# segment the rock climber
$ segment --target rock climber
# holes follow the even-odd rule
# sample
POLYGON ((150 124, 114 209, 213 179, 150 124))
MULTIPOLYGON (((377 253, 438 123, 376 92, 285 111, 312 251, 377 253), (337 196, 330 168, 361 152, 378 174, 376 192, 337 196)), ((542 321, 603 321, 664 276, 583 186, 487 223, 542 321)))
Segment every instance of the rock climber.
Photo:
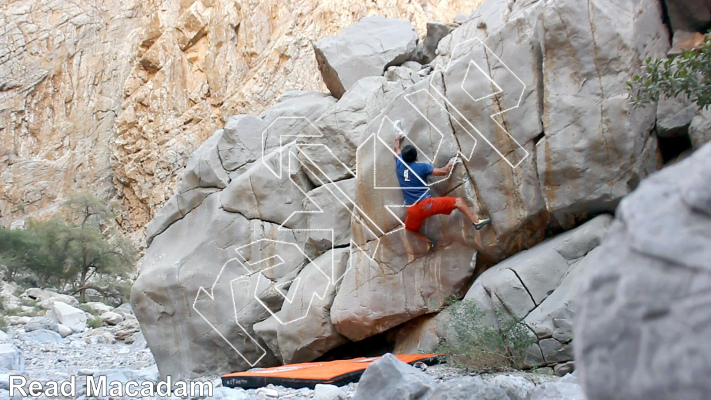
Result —
POLYGON ((419 230, 426 219, 437 214, 449 214, 455 209, 461 211, 473 224, 478 231, 492 222, 490 218, 479 220, 473 213, 462 197, 432 197, 427 181, 429 175, 440 176, 445 176, 450 173, 456 162, 456 157, 451 159, 445 167, 437 168, 427 163, 417 162, 417 149, 411 145, 406 145, 401 150, 400 145, 405 136, 399 128, 399 123, 395 123, 399 131, 396 135, 394 145, 397 175, 404 197, 404 203, 407 207, 407 216, 405 222, 405 229, 409 231, 422 240, 428 242, 428 251, 432 250, 436 245, 435 241, 420 233, 419 230))

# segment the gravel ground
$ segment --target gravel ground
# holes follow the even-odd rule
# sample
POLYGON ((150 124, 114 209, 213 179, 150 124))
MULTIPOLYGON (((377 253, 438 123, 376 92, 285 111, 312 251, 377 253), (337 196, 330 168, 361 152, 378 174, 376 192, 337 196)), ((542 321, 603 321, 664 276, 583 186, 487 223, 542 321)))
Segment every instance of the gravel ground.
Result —
MULTIPOLYGON (((19 348, 25 359, 25 371, 21 374, 31 381, 68 381, 72 375, 77 376, 77 389, 76 398, 84 399, 86 376, 91 375, 97 376, 108 375, 110 381, 115 379, 140 380, 158 380, 158 371, 151 353, 147 348, 135 345, 96 343, 87 343, 89 336, 73 335, 64 339, 59 343, 40 343, 14 338, 12 343, 19 348)), ((316 391, 306 388, 294 389, 271 385, 264 388, 247 390, 223 388, 219 376, 207 376, 200 379, 212 382, 214 393, 212 398, 219 399, 254 400, 300 400, 313 399, 316 391)), ((435 378, 439 383, 468 374, 465 371, 443 364, 426 367, 425 372, 435 378)), ((517 372, 481 375, 485 380, 498 379, 505 375, 525 379, 536 385, 558 378, 547 374, 515 371, 517 372)), ((352 383, 340 388, 347 399, 354 395, 357 385, 352 383)), ((0 398, 9 398, 6 384, 2 386, 6 389, 0 389, 0 398)), ((44 399, 49 397, 41 396, 38 399, 44 399)))
POLYGON ((130 345, 122 344, 88 344, 80 338, 67 337, 62 344, 50 343, 38 343, 14 339, 14 343, 21 351, 25 359, 25 372, 31 379, 42 380, 63 380, 72 375, 89 375, 99 371, 119 369, 140 370, 155 367, 155 362, 151 353, 147 348, 141 349, 132 349, 130 345))

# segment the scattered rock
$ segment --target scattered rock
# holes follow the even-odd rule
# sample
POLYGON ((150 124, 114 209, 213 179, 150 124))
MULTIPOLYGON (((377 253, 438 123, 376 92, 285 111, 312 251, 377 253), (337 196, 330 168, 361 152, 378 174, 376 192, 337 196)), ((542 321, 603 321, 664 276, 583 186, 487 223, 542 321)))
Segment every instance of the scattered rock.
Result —
POLYGON ((661 137, 672 137, 687 134, 689 126, 697 112, 699 108, 697 105, 684 96, 680 96, 675 98, 671 98, 663 97, 657 104, 657 119, 656 123, 657 131, 657 135, 661 137))
POLYGON ((577 383, 577 379, 568 375, 569 379, 565 377, 557 381, 546 382, 534 389, 526 400, 586 400, 586 397, 581 386, 577 383))
POLYGON ((431 60, 435 58, 437 54, 436 53, 437 46, 442 38, 443 38, 456 28, 459 24, 455 23, 433 22, 427 22, 427 32, 422 44, 422 56, 421 60, 423 64, 429 64, 431 60))
POLYGON ((24 327, 25 331, 30 332, 36 330, 47 330, 51 331, 58 332, 58 324, 55 320, 50 317, 45 316, 31 317, 28 322, 25 323, 24 327))
POLYGON ((86 330, 87 316, 84 311, 60 301, 55 301, 52 306, 52 310, 56 316, 58 322, 70 328, 74 332, 83 332, 85 328, 86 330))
POLYGON ((17 292, 17 287, 14 283, 6 282, 0 279, 0 300, 6 310, 19 307, 21 306, 21 299, 15 295, 16 290, 17 292))
POLYGON ((20 340, 31 341, 39 343, 62 343, 63 338, 60 334, 56 332, 43 329, 39 329, 33 331, 22 334, 19 337, 20 340))
POLYGON ((556 374, 556 375, 560 376, 564 376, 567 374, 574 372, 575 368, 574 363, 573 361, 570 361, 558 364, 557 364, 553 367, 556 374))
POLYGON ((120 322, 116 325, 110 328, 110 330, 117 340, 123 341, 129 343, 128 340, 130 338, 135 341, 135 337, 140 331, 140 327, 138 322, 136 318, 131 315, 125 314, 126 316, 124 320, 120 322))
POLYGON ((23 371, 25 367, 25 362, 24 358, 19 349, 12 344, 8 343, 2 343, 0 346, 0 370, 6 370, 23 371))
POLYGON ((108 382, 116 381, 124 383, 131 381, 137 382, 140 384, 146 381, 153 382, 157 382, 159 378, 157 369, 154 367, 150 367, 140 370, 123 369, 101 370, 97 371, 92 375, 97 378, 105 375, 108 382))
POLYGON ((132 344, 131 345, 131 351, 135 351, 147 348, 147 343, 143 334, 143 333, 139 332, 135 337, 132 344))
POLYGON ((125 317, 128 315, 135 316, 133 309, 130 303, 124 303, 119 306, 112 311, 120 314, 125 317))
POLYGON ((100 315, 100 319, 110 325, 116 325, 124 321, 124 317, 121 315, 117 313, 113 312, 106 312, 100 315))
POLYGON ((377 16, 370 16, 343 30, 340 34, 322 39, 314 44, 315 53, 324 82, 334 97, 339 98, 360 79, 367 76, 380 76, 390 65, 398 65, 410 59, 415 50, 418 39, 418 35, 413 26, 407 21, 377 16))
POLYGON ((698 149, 707 143, 711 141, 711 107, 707 108, 701 109, 692 120, 688 130, 693 149, 698 149))
POLYGON ((84 304, 84 305, 89 308, 92 312, 93 313, 98 315, 103 314, 103 313, 112 311, 115 308, 113 307, 100 302, 88 302, 84 304))
POLYGON ((526 400, 526 396, 535 388, 535 384, 530 380, 518 375, 504 374, 498 374, 491 377, 485 377, 484 379, 491 384, 504 390, 509 396, 510 400, 526 400))
POLYGON ((328 384, 317 384, 314 389, 314 400, 345 400, 347 397, 346 393, 337 386, 328 384))
POLYGON ((253 400, 253 397, 252 397, 242 389, 238 389, 223 387, 216 387, 213 391, 213 399, 220 400, 253 400))
POLYGON ((69 305, 75 306, 79 304, 78 300, 72 296, 57 293, 49 290, 36 288, 29 288, 19 297, 22 298, 29 299, 38 301, 38 305, 42 308, 49 310, 51 309, 55 301, 59 301, 69 305))
POLYGON ((58 324, 58 328, 57 331, 63 338, 69 336, 67 335, 71 335, 73 332, 71 328, 63 324, 58 324))
POLYGON ((467 376, 453 379, 443 383, 439 384, 430 397, 426 398, 429 400, 466 400, 470 399, 485 400, 512 400, 505 390, 494 384, 486 382, 480 377, 467 376))
POLYGON ((269 398, 277 398, 279 397, 279 393, 277 390, 269 388, 260 388, 256 390, 256 395, 261 396, 269 398))
POLYGON ((407 399, 412 400, 425 400, 429 398, 437 385, 433 378, 421 371, 399 360, 389 352, 369 365, 361 377, 358 384, 353 400, 370 400, 374 399, 393 400, 407 399))
POLYGON ((82 338, 87 344, 112 344, 116 342, 116 337, 110 332, 102 328, 98 328, 96 329, 92 329, 85 333, 82 338))

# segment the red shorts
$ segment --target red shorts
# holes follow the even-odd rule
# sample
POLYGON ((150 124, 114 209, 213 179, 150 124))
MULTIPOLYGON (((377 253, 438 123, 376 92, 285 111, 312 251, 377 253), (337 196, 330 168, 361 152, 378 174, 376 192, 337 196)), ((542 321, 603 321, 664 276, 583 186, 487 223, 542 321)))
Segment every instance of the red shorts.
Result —
POLYGON ((449 215, 455 208, 456 197, 429 197, 407 207, 407 216, 405 222, 405 229, 412 231, 419 231, 419 230, 426 219, 434 215, 441 214, 445 214, 449 215))

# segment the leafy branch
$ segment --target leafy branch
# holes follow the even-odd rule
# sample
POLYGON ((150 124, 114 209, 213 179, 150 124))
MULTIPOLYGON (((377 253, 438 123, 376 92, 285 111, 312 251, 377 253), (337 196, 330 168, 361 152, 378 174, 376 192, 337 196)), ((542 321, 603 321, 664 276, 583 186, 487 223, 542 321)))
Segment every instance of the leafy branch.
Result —
POLYGON ((711 39, 706 38, 702 45, 695 49, 684 50, 677 56, 667 59, 654 59, 650 58, 644 61, 642 73, 633 77, 627 84, 632 95, 631 101, 635 109, 650 103, 659 101, 660 97, 672 98, 683 95, 700 106, 705 108, 711 105, 711 39))

